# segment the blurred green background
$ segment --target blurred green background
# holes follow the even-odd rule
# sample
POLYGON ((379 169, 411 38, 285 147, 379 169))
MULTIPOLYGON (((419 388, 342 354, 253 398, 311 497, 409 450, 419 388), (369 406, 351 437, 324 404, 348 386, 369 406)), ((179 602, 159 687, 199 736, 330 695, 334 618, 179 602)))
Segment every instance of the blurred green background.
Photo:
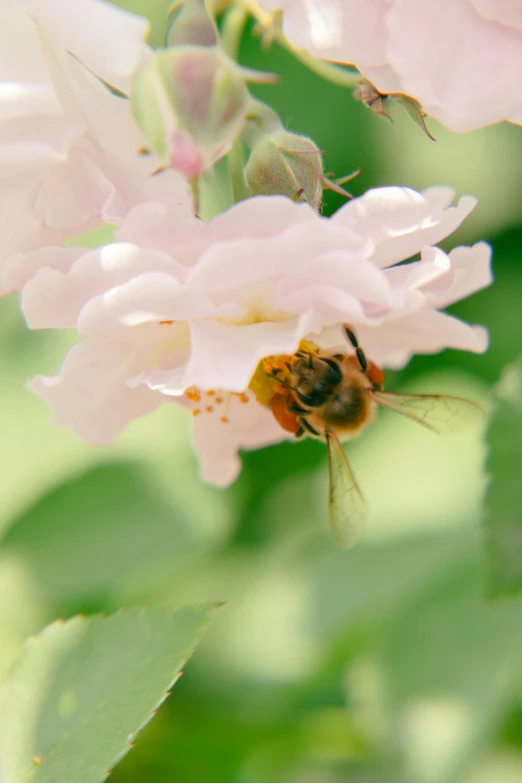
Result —
MULTIPOLYGON (((53 373, 74 335, 26 331, 14 297, 0 302, 2 464, 0 471, 0 675, 4 675, 24 639, 55 618, 139 604, 176 606, 209 599, 226 601, 169 700, 110 778, 119 783, 519 783, 522 778, 522 602, 518 598, 488 603, 483 597, 482 509, 486 485, 484 432, 477 428, 448 440, 438 438, 407 421, 384 412, 363 438, 349 446, 348 453, 370 506, 370 522, 363 543, 348 553, 337 550, 326 529, 326 452, 319 442, 287 444, 244 455, 242 475, 232 488, 221 492, 200 484, 190 442, 190 421, 171 404, 130 427, 110 449, 89 449, 70 432, 55 428, 43 403, 23 389, 24 380, 35 373, 53 373)), ((486 239, 494 245, 494 286, 451 309, 454 313, 491 329, 491 348, 484 357, 448 351, 436 357, 416 357, 402 373, 388 374, 388 388, 460 393, 487 404, 503 367, 521 353, 522 128, 506 125, 457 136, 428 121, 437 143, 426 138, 404 113, 393 115, 393 124, 372 115, 345 90, 321 80, 276 45, 267 52, 249 35, 243 36, 241 62, 281 74, 279 85, 255 88, 255 94, 275 107, 288 129, 309 135, 328 153, 327 168, 339 176, 361 167, 361 174, 350 186, 355 196, 377 185, 398 184, 420 188, 440 183, 479 197, 479 207, 445 247, 486 239)), ((326 194, 325 214, 340 206, 341 198, 326 194)), ((150 4, 152 17, 162 3, 150 4)))

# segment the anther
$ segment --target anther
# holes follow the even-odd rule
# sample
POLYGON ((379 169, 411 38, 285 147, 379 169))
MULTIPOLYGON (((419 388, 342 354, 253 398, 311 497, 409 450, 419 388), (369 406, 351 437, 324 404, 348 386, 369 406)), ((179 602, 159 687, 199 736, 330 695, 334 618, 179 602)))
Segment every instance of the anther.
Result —
POLYGON ((213 396, 215 393, 215 391, 213 390, 208 390, 205 392, 207 396, 213 396))
POLYGON ((158 321, 159 325, 171 325, 175 322, 173 320, 167 319, 166 319, 158 321))
POLYGON ((195 416, 199 415, 201 412, 201 410, 199 409, 193 409, 192 411, 192 415, 195 416))
POLYGON ((216 397, 215 399, 215 403, 219 405, 219 404, 223 403, 223 398, 221 397, 216 397))
POLYGON ((220 421, 223 423, 229 423, 229 419, 227 417, 223 416, 224 417, 221 417, 220 421))
POLYGON ((213 412, 214 409, 212 405, 211 407, 210 405, 205 407, 205 411, 209 413, 213 412))

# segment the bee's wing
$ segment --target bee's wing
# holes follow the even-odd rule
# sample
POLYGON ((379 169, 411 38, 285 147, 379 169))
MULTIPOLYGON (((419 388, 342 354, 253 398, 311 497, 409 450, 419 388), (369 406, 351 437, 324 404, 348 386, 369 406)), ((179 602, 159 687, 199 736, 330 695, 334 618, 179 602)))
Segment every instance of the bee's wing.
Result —
POLYGON ((366 512, 365 503, 351 470, 349 463, 340 442, 334 432, 326 431, 326 441, 328 450, 329 472, 329 511, 331 531, 336 542, 341 548, 351 548, 359 537, 364 527, 366 519, 366 512))
POLYGON ((472 401, 463 398, 443 395, 414 394, 379 391, 370 391, 372 398, 378 403, 417 422, 439 434, 453 434, 482 419, 484 415, 482 408, 472 401))

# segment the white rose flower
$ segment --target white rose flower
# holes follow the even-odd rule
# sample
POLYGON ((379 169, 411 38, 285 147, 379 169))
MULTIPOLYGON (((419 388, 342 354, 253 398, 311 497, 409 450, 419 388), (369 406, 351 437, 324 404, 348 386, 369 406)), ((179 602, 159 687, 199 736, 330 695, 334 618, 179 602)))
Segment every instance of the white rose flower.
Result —
POLYGON ((297 204, 283 197, 256 197, 240 203, 208 223, 186 219, 182 207, 172 210, 156 202, 135 207, 123 222, 114 244, 95 250, 51 248, 28 254, 19 262, 30 272, 22 293, 22 306, 30 328, 76 327, 85 338, 70 350, 58 376, 33 378, 29 386, 52 406, 57 424, 71 427, 89 443, 109 443, 128 422, 167 400, 183 404, 194 413, 194 438, 204 479, 223 486, 234 480, 240 468, 237 449, 259 447, 291 436, 278 425, 268 405, 274 380, 264 372, 274 357, 293 355, 304 339, 324 348, 351 352, 340 325, 350 323, 370 359, 384 367, 402 367, 414 353, 432 353, 449 347, 482 353, 487 345, 487 332, 442 312, 441 308, 490 284, 490 248, 485 242, 445 253, 435 245, 456 228, 476 204, 471 196, 450 207, 453 191, 435 187, 421 194, 407 188, 393 187, 372 190, 342 207, 332 218, 319 217, 308 204, 297 204), (400 263, 420 253, 420 260, 400 263))
POLYGON ((143 141, 132 119, 129 100, 113 95, 100 78, 122 90, 128 90, 133 73, 152 52, 143 41, 148 25, 147 21, 99 0, 54 1, 36 0, 6 0, 0 14, 0 294, 12 290, 8 270, 1 265, 18 252, 60 242, 66 238, 89 231, 103 221, 117 222, 137 203, 151 198, 190 201, 183 180, 172 171, 154 179, 150 176, 158 164, 153 157, 141 157, 138 153, 143 141))

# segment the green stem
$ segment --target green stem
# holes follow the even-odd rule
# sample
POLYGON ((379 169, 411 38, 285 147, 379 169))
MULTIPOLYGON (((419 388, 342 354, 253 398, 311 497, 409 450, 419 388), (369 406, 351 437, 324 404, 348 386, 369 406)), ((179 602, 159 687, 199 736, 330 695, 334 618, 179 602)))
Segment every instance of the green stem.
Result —
POLYGON ((240 137, 234 143, 228 157, 228 162, 234 198, 234 202, 242 201, 250 197, 251 193, 246 185, 244 177, 245 159, 245 145, 240 137))
POLYGON ((204 174, 199 177, 197 184, 197 193, 198 215, 203 219, 207 221, 219 214, 223 212, 235 203, 232 183, 227 156, 219 161, 204 174))
POLYGON ((353 89, 362 77, 360 73, 352 69, 349 70, 330 62, 325 61, 314 57, 304 50, 294 49, 282 35, 278 35, 276 39, 278 43, 290 52, 297 59, 305 65, 310 70, 326 80, 344 88, 353 89))
POLYGON ((234 60, 238 59, 239 50, 242 34, 249 14, 247 9, 243 5, 233 6, 226 11, 223 19, 220 36, 221 42, 221 46, 229 57, 234 60))

